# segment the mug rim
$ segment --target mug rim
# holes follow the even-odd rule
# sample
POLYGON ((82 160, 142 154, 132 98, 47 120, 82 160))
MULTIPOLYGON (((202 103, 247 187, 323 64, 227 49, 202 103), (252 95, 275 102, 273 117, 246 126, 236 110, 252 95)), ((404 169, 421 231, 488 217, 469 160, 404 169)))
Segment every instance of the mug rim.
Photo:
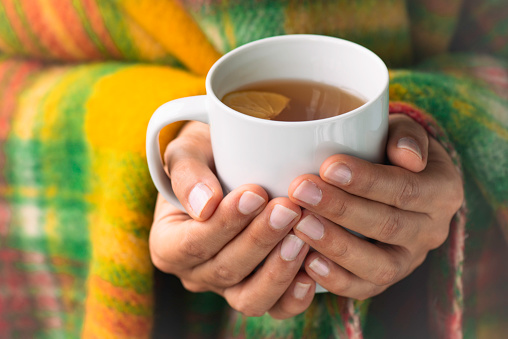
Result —
POLYGON ((258 123, 273 125, 281 125, 285 126, 296 125, 321 124, 333 120, 344 119, 358 114, 367 109, 376 102, 386 93, 389 85, 389 74, 387 66, 381 58, 369 49, 361 45, 351 41, 336 37, 314 34, 289 34, 285 35, 280 35, 263 38, 247 43, 232 50, 220 57, 211 67, 206 77, 206 96, 219 106, 227 113, 236 117, 254 121, 258 123), (326 118, 312 120, 294 121, 283 121, 262 119, 238 112, 225 104, 219 99, 212 87, 212 79, 217 69, 228 59, 245 50, 259 45, 278 40, 325 41, 344 44, 360 50, 368 55, 383 67, 383 77, 381 80, 384 84, 379 92, 372 98, 359 107, 347 112, 341 114, 326 118))

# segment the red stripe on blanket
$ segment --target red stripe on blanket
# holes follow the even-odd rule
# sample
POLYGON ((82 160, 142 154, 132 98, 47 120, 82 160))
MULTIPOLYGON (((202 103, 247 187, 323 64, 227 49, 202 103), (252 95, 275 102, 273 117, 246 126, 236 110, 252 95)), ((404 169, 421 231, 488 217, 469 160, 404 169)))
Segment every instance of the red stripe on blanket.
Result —
POLYGON ((41 50, 40 46, 37 42, 33 40, 18 13, 15 5, 14 1, 10 0, 3 0, 2 2, 8 19, 16 35, 20 41, 23 47, 23 51, 25 51, 34 56, 43 56, 45 51, 41 50))
POLYGON ((95 0, 83 0, 83 5, 85 9, 89 19, 90 25, 93 29, 106 49, 110 54, 114 58, 121 58, 122 54, 114 42, 109 33, 106 27, 99 9, 95 0))
POLYGON ((488 82, 497 86, 508 88, 508 70, 500 67, 478 67, 476 71, 476 75, 488 82))
MULTIPOLYGON (((40 4, 40 0, 20 0, 24 12, 33 29, 37 34, 40 41, 46 48, 48 52, 51 56, 50 59, 57 58, 61 58, 65 60, 73 60, 74 58, 72 53, 68 51, 63 41, 60 41, 55 31, 55 23, 49 20, 57 20, 55 17, 48 19, 46 15, 42 14, 44 10, 44 4, 40 4)), ((48 58, 47 54, 44 58, 48 58)))
POLYGON ((23 256, 21 251, 6 248, 5 238, 0 236, 0 285, 6 291, 10 293, 0 293, 0 332, 6 339, 16 334, 18 337, 33 338, 37 330, 37 320, 33 312, 34 304, 29 293, 29 283, 27 283, 27 272, 18 268, 18 264, 23 256))

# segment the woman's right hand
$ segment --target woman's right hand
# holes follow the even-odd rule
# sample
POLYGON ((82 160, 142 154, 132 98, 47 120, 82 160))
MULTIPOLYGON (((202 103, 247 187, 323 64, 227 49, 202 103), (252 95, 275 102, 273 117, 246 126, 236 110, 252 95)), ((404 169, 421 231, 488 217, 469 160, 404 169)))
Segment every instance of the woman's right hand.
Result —
POLYGON ((306 310, 314 297, 315 282, 300 269, 310 247, 292 233, 292 227, 300 220, 301 208, 286 198, 276 198, 270 201, 266 192, 258 185, 243 185, 224 197, 218 180, 213 172, 213 159, 208 126, 198 122, 189 122, 178 137, 169 144, 165 154, 165 160, 171 175, 173 190, 188 214, 171 205, 159 194, 149 241, 153 264, 162 271, 179 277, 184 287, 192 292, 212 291, 223 296, 231 307, 248 316, 260 316, 267 312, 273 317, 280 319, 292 317, 306 310))

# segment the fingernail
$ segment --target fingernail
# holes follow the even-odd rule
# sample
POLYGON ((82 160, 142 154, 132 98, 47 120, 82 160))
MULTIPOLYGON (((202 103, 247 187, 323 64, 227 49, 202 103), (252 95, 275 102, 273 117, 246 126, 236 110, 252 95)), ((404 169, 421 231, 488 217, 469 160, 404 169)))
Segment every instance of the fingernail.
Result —
POLYGON ((328 263, 320 258, 315 258, 309 265, 310 268, 317 274, 321 276, 326 276, 329 274, 330 270, 328 266, 328 263))
POLYGON ((297 187, 293 194, 293 197, 301 201, 311 205, 317 205, 321 201, 322 197, 322 192, 316 184, 309 180, 305 180, 297 187))
POLYGON ((397 144, 397 148, 405 149, 410 151, 412 152, 419 157, 420 160, 422 160, 422 154, 420 148, 418 144, 414 139, 406 137, 404 137, 399 140, 397 144))
POLYGON ((254 193, 249 191, 245 191, 240 198, 238 205, 238 209, 242 214, 247 215, 251 214, 253 212, 259 208, 265 201, 265 199, 258 195, 254 193))
POLYGON ((304 299, 304 298, 309 290, 311 284, 308 284, 297 282, 295 285, 293 292, 294 297, 301 300, 304 299))
POLYGON ((297 224, 296 229, 303 233, 309 237, 314 240, 320 240, 324 235, 324 227, 322 223, 315 217, 311 215, 308 215, 297 224))
POLYGON ((328 167, 324 173, 324 176, 329 179, 333 181, 344 185, 350 183, 352 177, 352 173, 349 167, 346 165, 342 163, 334 163, 328 167))
POLYGON ((286 261, 291 261, 295 260, 304 244, 304 242, 295 235, 292 234, 288 234, 284 239, 282 243, 281 248, 280 254, 282 259, 286 261))
POLYGON ((194 186, 189 195, 188 200, 192 210, 197 216, 200 216, 202 211, 210 199, 214 195, 210 188, 206 185, 202 183, 199 183, 194 186))
POLYGON ((281 205, 277 204, 273 207, 271 214, 269 222, 273 229, 281 229, 287 226, 299 214, 292 210, 281 205))

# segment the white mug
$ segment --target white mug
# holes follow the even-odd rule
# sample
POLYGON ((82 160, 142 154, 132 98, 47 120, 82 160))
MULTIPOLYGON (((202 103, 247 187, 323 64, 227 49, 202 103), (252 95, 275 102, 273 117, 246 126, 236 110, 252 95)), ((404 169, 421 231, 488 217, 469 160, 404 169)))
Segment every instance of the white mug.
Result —
POLYGON ((170 180, 164 170, 160 155, 158 134, 162 128, 171 123, 184 120, 195 120, 209 124, 213 154, 217 175, 226 194, 242 184, 257 184, 264 188, 271 198, 288 195, 289 184, 299 175, 310 173, 317 174, 323 161, 333 154, 348 154, 374 162, 383 162, 388 128, 388 87, 389 79, 387 67, 379 57, 369 50, 357 44, 337 38, 315 35, 287 35, 267 38, 252 42, 235 49, 222 57, 211 67, 206 79, 206 95, 177 99, 164 104, 155 111, 148 125, 146 144, 148 166, 155 186, 167 201, 185 211, 173 192, 170 180), (271 79, 290 79, 307 80, 329 84, 358 94, 367 101, 364 105, 347 113, 320 120, 286 122, 260 119, 237 112, 221 102, 224 95, 246 84, 271 79))
MULTIPOLYGON (((170 123, 183 120, 196 120, 209 124, 213 154, 217 175, 226 194, 240 185, 249 183, 257 184, 264 188, 271 198, 288 195, 289 184, 299 175, 310 173, 317 174, 324 160, 334 154, 348 154, 374 162, 383 162, 388 129, 388 70, 382 60, 371 51, 357 44, 337 38, 313 35, 287 35, 262 39, 242 46, 226 54, 213 65, 206 78, 206 95, 187 97, 171 101, 158 108, 149 122, 146 143, 148 165, 155 186, 167 201, 185 211, 173 192, 170 180, 164 171, 159 149, 159 131, 170 123), (286 122, 260 119, 237 112, 221 102, 224 95, 247 84, 272 79, 288 79, 307 80, 325 83, 356 93, 367 101, 364 105, 347 113, 320 120, 286 122)), ((316 293, 327 291, 317 284, 316 293)))

